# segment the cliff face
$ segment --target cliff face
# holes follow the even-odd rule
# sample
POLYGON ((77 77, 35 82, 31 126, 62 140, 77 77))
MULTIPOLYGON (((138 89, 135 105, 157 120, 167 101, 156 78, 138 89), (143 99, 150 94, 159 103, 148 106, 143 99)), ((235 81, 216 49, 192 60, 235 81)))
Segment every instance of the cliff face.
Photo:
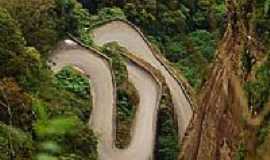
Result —
POLYGON ((198 160, 231 159, 231 158, 239 143, 241 136, 242 128, 240 124, 241 111, 242 105, 240 101, 240 97, 238 96, 237 85, 237 80, 232 63, 235 59, 235 55, 234 55, 240 46, 236 46, 237 42, 234 38, 230 38, 219 48, 219 57, 214 67, 211 75, 202 92, 204 92, 202 97, 200 107, 197 112, 192 123, 192 127, 187 136, 184 142, 182 160, 198 160), (232 48, 228 46, 232 44, 232 48))
POLYGON ((182 153, 179 159, 182 160, 229 160, 234 159, 235 154, 240 144, 243 143, 243 134, 244 127, 241 122, 242 113, 242 109, 248 105, 243 101, 244 97, 241 86, 242 77, 240 61, 241 54, 246 47, 252 48, 254 45, 251 39, 253 27, 250 23, 249 15, 253 13, 253 1, 238 2, 235 0, 228 0, 226 4, 228 12, 227 14, 228 22, 225 34, 218 47, 216 63, 214 64, 212 72, 202 91, 200 104, 189 129, 184 139, 182 153))

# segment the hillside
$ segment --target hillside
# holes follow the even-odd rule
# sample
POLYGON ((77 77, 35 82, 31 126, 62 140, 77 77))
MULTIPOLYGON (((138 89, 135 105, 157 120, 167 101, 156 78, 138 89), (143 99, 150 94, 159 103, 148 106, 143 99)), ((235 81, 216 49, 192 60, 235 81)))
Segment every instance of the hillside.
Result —
POLYGON ((102 1, 80 0, 0 0, 0 160, 30 160, 147 160, 151 159, 162 160, 207 160, 211 159, 222 160, 268 160, 270 156, 269 148, 270 138, 270 61, 269 52, 270 0, 185 0, 181 1, 175 0, 106 0, 102 1))

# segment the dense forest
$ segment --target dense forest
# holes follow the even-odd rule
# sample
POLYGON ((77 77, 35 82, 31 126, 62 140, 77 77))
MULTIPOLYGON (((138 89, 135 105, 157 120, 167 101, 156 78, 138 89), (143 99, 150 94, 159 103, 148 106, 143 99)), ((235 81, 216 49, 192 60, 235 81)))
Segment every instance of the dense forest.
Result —
MULTIPOLYGON (((94 160, 98 159, 98 137, 88 126, 93 100, 90 93, 92 80, 71 66, 66 66, 55 74, 48 64, 49 59, 58 43, 71 35, 81 41, 85 46, 96 47, 90 33, 93 29, 102 25, 107 22, 119 19, 129 21, 139 27, 151 43, 169 62, 172 67, 187 81, 197 107, 195 113, 200 116, 200 112, 213 111, 200 109, 212 103, 218 103, 219 98, 212 97, 214 102, 207 100, 205 94, 210 95, 210 91, 222 95, 217 88, 208 88, 214 81, 215 70, 220 58, 224 58, 232 52, 240 59, 231 64, 232 75, 237 77, 237 87, 230 87, 242 93, 238 95, 229 90, 234 98, 244 100, 243 104, 234 108, 237 118, 221 119, 230 121, 231 125, 223 125, 229 128, 240 126, 238 137, 233 137, 232 150, 228 159, 243 160, 265 160, 270 159, 270 55, 270 0, 121 0, 0 0, 0 160, 94 160), (239 43, 240 48, 234 47, 239 43)), ((131 135, 129 126, 135 116, 134 109, 138 101, 136 90, 127 80, 127 72, 124 64, 125 58, 118 55, 128 52, 116 44, 110 44, 101 48, 97 48, 111 58, 117 82, 117 103, 119 116, 117 121, 118 129, 117 146, 121 148, 127 145, 131 135)), ((183 148, 178 138, 173 111, 166 107, 159 112, 156 144, 154 149, 155 159, 162 160, 188 159, 193 160, 207 160, 206 156, 200 156, 204 150, 191 151, 188 140, 183 141, 183 148), (194 154, 185 158, 184 154, 194 154)), ((211 146, 211 142, 201 138, 201 143, 211 146)), ((226 99, 227 105, 235 106, 231 99, 226 99)), ((227 159, 218 154, 211 159, 227 159)))

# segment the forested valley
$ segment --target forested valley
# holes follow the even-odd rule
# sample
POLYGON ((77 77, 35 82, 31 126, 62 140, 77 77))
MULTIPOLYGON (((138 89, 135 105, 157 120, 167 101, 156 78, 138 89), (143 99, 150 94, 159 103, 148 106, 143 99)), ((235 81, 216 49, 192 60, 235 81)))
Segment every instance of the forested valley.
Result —
POLYGON ((0 0, 0 160, 123 160, 239 160, 270 160, 270 0, 264 0, 0 0), (100 125, 108 118, 104 112, 103 118, 92 115, 98 112, 96 104, 100 104, 96 81, 107 73, 111 80, 101 79, 98 85, 107 88, 103 102, 107 102, 106 95, 111 94, 113 109, 101 110, 105 112, 111 112, 110 129, 100 125), (78 57, 94 53, 92 59, 83 58, 69 63, 67 52, 78 57), (147 137, 137 124, 148 124, 154 129, 147 137), (151 109, 151 106, 141 106, 153 99, 154 109, 148 114, 142 114, 150 110, 142 110, 140 106, 151 109), (152 144, 142 144, 140 150, 137 146, 136 137, 140 141, 144 136, 152 144), (151 56, 146 53, 139 53, 145 46, 150 48, 151 56), (94 66, 94 62, 109 66, 108 72, 100 66, 94 66), (141 86, 135 82, 140 80, 136 74, 140 74, 145 84, 141 86), (93 61, 93 67, 82 64, 93 61), (59 63, 67 59, 64 65, 58 68, 59 63), (184 97, 177 97, 178 92, 183 92, 184 97), (105 26, 113 26, 105 32, 105 26), (88 74, 87 70, 93 74, 96 69, 97 75, 88 74), (112 136, 109 140, 102 134, 112 136), (130 34, 129 39, 125 39, 126 33, 130 34), (140 119, 151 121, 140 123, 140 119), (107 131, 112 130, 112 133, 103 133, 107 131), (144 150, 144 145, 150 147, 144 150), (110 84, 113 88, 111 92, 110 84))

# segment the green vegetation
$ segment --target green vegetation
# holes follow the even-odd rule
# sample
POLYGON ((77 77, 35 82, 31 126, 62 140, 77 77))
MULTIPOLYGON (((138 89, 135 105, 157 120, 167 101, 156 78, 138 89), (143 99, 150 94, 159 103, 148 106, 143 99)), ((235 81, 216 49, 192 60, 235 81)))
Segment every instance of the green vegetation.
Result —
POLYGON ((256 72, 256 78, 255 80, 251 80, 246 83, 245 87, 247 94, 249 102, 249 106, 252 106, 255 110, 259 111, 262 110, 266 103, 269 102, 270 92, 270 59, 268 58, 266 62, 259 67, 256 72))
POLYGON ((256 14, 254 18, 253 16, 254 22, 256 25, 256 30, 258 34, 268 47, 269 47, 269 42, 270 44, 269 38, 270 30, 269 26, 270 22, 269 19, 270 15, 269 8, 269 0, 258 0, 256 4, 256 14))
POLYGON ((133 105, 129 99, 131 99, 131 97, 129 97, 128 93, 124 90, 118 90, 117 94, 118 98, 116 99, 118 99, 117 106, 119 107, 118 112, 117 111, 119 117, 119 121, 127 121, 131 124, 132 122, 136 111, 133 109, 135 109, 133 105), (123 120, 126 119, 128 120, 123 120))
POLYGON ((121 56, 121 52, 124 52, 124 50, 119 47, 118 44, 114 43, 107 43, 102 49, 102 53, 106 54, 107 56, 111 58, 112 62, 113 71, 115 76, 115 81, 117 86, 120 86, 128 80, 128 76, 127 69, 126 67, 124 58, 121 56))
POLYGON ((106 22, 117 19, 126 19, 126 17, 124 13, 120 8, 114 7, 112 8, 103 8, 98 11, 97 14, 91 16, 90 18, 91 24, 91 28, 94 28, 99 26, 100 25, 101 25, 106 22))
MULTIPOLYGON (((96 139, 92 131, 88 129, 87 124, 90 113, 90 98, 82 97, 77 93, 70 92, 61 86, 57 86, 55 83, 51 83, 46 90, 39 94, 39 98, 31 100, 26 94, 21 95, 22 90, 21 90, 16 86, 14 81, 8 79, 1 82, 1 92, 6 94, 8 98, 0 97, 8 102, 4 105, 11 106, 11 112, 8 112, 8 109, 1 108, 1 121, 10 125, 6 127, 4 126, 0 135, 0 139, 2 140, 1 147, 7 149, 2 151, 0 156, 5 156, 4 160, 8 160, 10 156, 14 157, 16 159, 21 159, 23 155, 24 159, 29 159, 37 153, 38 160, 45 156, 49 157, 52 156, 57 157, 60 159, 64 159, 64 157, 79 157, 76 159, 96 159, 97 155, 96 150, 96 139), (51 146, 52 145, 60 149, 52 155, 48 154, 52 152, 50 148, 43 149, 44 144, 51 146), (34 113, 33 115, 31 107, 27 110, 26 105, 26 101, 31 101, 34 113), (12 130, 16 133, 20 134, 20 136, 12 135, 12 130), (33 140, 31 135, 33 131, 35 136, 33 140), (34 149, 30 146, 37 146, 38 150, 34 149), (85 146, 88 146, 87 151, 84 151, 85 146), (12 128, 7 130, 7 127, 11 127, 12 128), (32 131, 32 122, 34 127, 32 131), (25 138, 23 142, 20 139, 25 138), (18 127, 13 129, 12 127, 18 127)), ((63 84, 69 83, 62 79, 63 84)))
MULTIPOLYGON (((270 91, 270 67, 269 54, 268 57, 265 62, 263 62, 260 66, 256 68, 249 64, 252 64, 250 63, 246 63, 249 67, 250 65, 249 72, 250 72, 255 69, 255 75, 252 79, 245 82, 244 89, 245 89, 248 100, 248 104, 249 110, 250 110, 253 117, 257 116, 262 119, 262 120, 257 128, 256 133, 256 148, 254 157, 263 157, 268 154, 267 147, 265 151, 265 146, 269 146, 269 137, 270 133, 269 131, 270 125, 269 116, 269 112, 268 107, 269 109, 270 91)), ((261 159, 263 158, 259 158, 257 159, 261 159)))
POLYGON ((90 96, 85 96, 85 91, 89 92, 89 82, 75 70, 70 67, 66 67, 55 75, 55 80, 50 83, 45 90, 39 94, 40 99, 33 99, 33 110, 35 114, 36 120, 34 123, 34 130, 37 137, 34 139, 38 146, 38 154, 36 155, 38 160, 45 157, 50 158, 57 158, 63 160, 68 158, 79 159, 89 159, 93 160, 97 158, 96 146, 97 142, 93 132, 88 128, 87 124, 91 110, 91 105, 90 96), (80 90, 68 86, 69 85, 77 85, 78 88, 82 88, 85 90, 80 90), (87 146, 89 150, 85 151, 84 146, 87 146))
POLYGON ((17 21, 25 39, 26 39, 27 45, 32 46, 39 50, 43 54, 47 54, 50 49, 55 45, 57 41, 66 36, 66 32, 72 33, 76 35, 82 34, 85 28, 89 27, 89 15, 87 11, 83 9, 79 3, 75 0, 42 0, 38 1, 32 0, 12 0, 10 1, 0 1, 0 5, 7 9, 13 18, 17 21))
POLYGON ((235 160, 245 160, 246 151, 245 146, 244 144, 240 144, 238 148, 238 150, 236 154, 235 160))
POLYGON ((0 108, 0 160, 24 160, 35 159, 39 160, 50 159, 97 159, 97 145, 96 138, 87 125, 91 110, 91 100, 89 94, 89 82, 75 71, 68 69, 60 73, 55 77, 46 64, 47 58, 51 50, 59 40, 65 37, 67 32, 80 36, 81 29, 88 25, 86 22, 89 17, 88 12, 81 7, 81 5, 74 0, 61 1, 57 0, 42 0, 38 1, 28 0, 16 0, 4 1, 0 0, 0 108))
MULTIPOLYGON (((257 133, 256 153, 255 157, 258 159, 269 159, 269 150, 267 147, 270 141, 268 137, 270 136, 269 129, 269 113, 270 87, 270 60, 268 51, 270 46, 269 35, 270 28, 269 27, 270 22, 269 19, 270 15, 269 8, 269 0, 257 0, 255 4, 256 11, 255 14, 248 14, 247 19, 250 19, 251 26, 255 27, 257 36, 259 42, 256 47, 263 48, 263 50, 260 56, 264 57, 266 58, 259 58, 259 55, 250 48, 246 49, 242 59, 242 64, 244 68, 244 72, 247 76, 247 81, 244 86, 248 100, 248 106, 251 111, 252 109, 252 114, 255 118, 257 116, 262 119, 261 123, 256 132, 257 133)), ((248 6, 247 4, 246 10, 250 10, 248 6)))
POLYGON ((173 114, 169 107, 168 106, 164 108, 160 108, 158 122, 158 128, 157 132, 158 136, 156 147, 157 147, 156 154, 156 159, 159 160, 173 160, 177 159, 180 149, 180 147, 178 139, 178 134, 177 130, 175 126, 178 126, 174 123, 173 114))
POLYGON ((37 120, 34 126, 35 133, 37 136, 36 142, 38 143, 38 148, 39 152, 36 156, 37 160, 43 160, 44 157, 48 158, 57 159, 63 160, 69 158, 80 159, 84 159, 95 160, 97 157, 96 148, 97 142, 94 135, 92 131, 88 129, 87 124, 84 124, 78 117, 75 113, 67 115, 68 114, 64 114, 60 116, 49 116, 47 107, 41 102, 34 100, 33 103, 34 107, 33 107, 37 120), (85 147, 88 147, 86 151, 85 147), (69 145, 71 143, 74 145, 69 145))
POLYGON ((52 95, 51 97, 47 97, 47 98, 52 100, 53 102, 52 103, 59 103, 59 102, 63 103, 63 106, 57 106, 58 110, 54 111, 53 110, 50 112, 55 112, 54 115, 58 115, 65 114, 69 115, 75 113, 82 120, 86 123, 88 122, 91 111, 92 101, 90 94, 90 83, 88 78, 83 75, 78 71, 74 69, 70 66, 66 66, 59 72, 55 75, 56 80, 55 78, 54 82, 55 88, 52 88, 52 90, 60 90, 63 92, 58 95, 52 95), (66 100, 60 100, 60 98, 64 96, 65 98, 66 96, 66 100), (59 96, 59 99, 55 99, 53 96, 59 96), (54 102, 54 98, 56 101, 54 102))
MULTIPOLYGON (((74 23, 74 18, 78 21, 77 24, 78 22, 77 26, 79 26, 78 31, 78 33, 77 33, 72 30, 70 32, 68 29, 68 32, 79 38, 85 45, 89 46, 93 45, 93 41, 92 38, 89 33, 93 28, 98 26, 104 23, 105 22, 116 19, 117 18, 122 19, 126 19, 124 14, 121 9, 117 8, 105 8, 100 10, 97 14, 93 15, 90 16, 89 12, 86 12, 83 8, 82 10, 81 6, 77 4, 79 3, 75 3, 75 13, 70 13, 67 15, 65 16, 69 17, 70 14, 75 14, 75 17, 70 19, 71 24, 74 23)), ((68 26, 69 26, 69 24, 65 24, 68 26)))
POLYGON ((13 19, 7 11, 7 10, 0 8, 0 24, 1 28, 0 37, 0 59, 1 57, 0 64, 0 70, 1 74, 0 78, 3 78, 5 76, 14 76, 16 75, 18 77, 27 73, 32 72, 32 68, 39 65, 40 62, 39 55, 35 50, 26 47, 26 41, 25 41, 21 31, 20 30, 17 26, 17 22, 13 19))
MULTIPOLYGON (((186 39, 182 42, 177 43, 180 45, 178 45, 174 44, 172 48, 168 48, 169 52, 169 53, 173 53, 179 57, 175 58, 174 57, 175 65, 175 66, 181 70, 189 82, 195 89, 199 89, 202 84, 207 77, 208 70, 209 66, 213 61, 215 55, 216 41, 214 35, 204 30, 197 30, 197 31, 190 33, 186 39)), ((171 61, 173 62, 173 58, 171 61)), ((171 47, 170 45, 167 46, 171 47)), ((170 59, 170 57, 167 58, 170 59)))
POLYGON ((137 92, 133 85, 131 83, 127 82, 128 83, 124 86, 123 86, 117 90, 117 121, 116 128, 117 126, 116 135, 116 146, 120 148, 124 148, 130 144, 131 136, 131 132, 132 126, 136 113, 136 105, 138 105, 138 97, 137 92))
POLYGON ((68 67, 63 68, 60 72, 55 75, 56 79, 57 79, 56 84, 57 82, 57 86, 59 86, 82 97, 83 98, 89 98, 90 94, 90 84, 88 78, 81 75, 78 71, 74 69, 70 66, 66 66, 68 67))
POLYGON ((270 135, 270 118, 268 117, 267 117, 264 123, 260 128, 257 133, 258 140, 258 144, 260 145, 264 143, 270 135))
POLYGON ((0 123, 0 159, 3 160, 9 160, 13 158, 15 159, 26 160, 31 158, 32 157, 32 153, 34 150, 33 144, 31 138, 32 140, 32 137, 21 130, 17 128, 12 127, 1 122, 0 123))

